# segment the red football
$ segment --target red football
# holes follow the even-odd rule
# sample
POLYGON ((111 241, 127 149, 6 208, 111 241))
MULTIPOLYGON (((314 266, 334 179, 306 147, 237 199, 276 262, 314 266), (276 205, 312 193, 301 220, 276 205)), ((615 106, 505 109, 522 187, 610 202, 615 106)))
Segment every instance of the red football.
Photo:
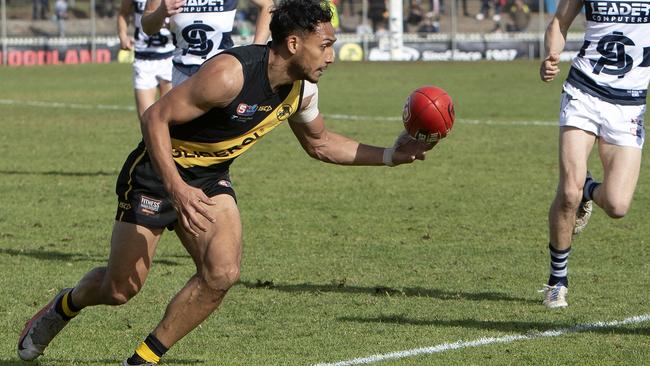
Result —
POLYGON ((410 94, 404 106, 403 113, 403 121, 405 128, 410 135, 416 139, 434 144, 447 135, 450 131, 453 125, 455 117, 453 102, 450 96, 441 88, 434 86, 424 86, 417 89, 410 94))

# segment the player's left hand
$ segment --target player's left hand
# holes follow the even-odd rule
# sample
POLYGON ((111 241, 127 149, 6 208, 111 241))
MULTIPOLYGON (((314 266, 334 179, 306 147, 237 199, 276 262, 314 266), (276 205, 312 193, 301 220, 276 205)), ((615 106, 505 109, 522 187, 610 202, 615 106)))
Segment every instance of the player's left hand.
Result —
POLYGON ((396 140, 393 147, 392 161, 394 165, 399 165, 413 162, 416 160, 424 160, 426 152, 434 147, 436 143, 428 143, 416 140, 405 131, 403 131, 396 140))

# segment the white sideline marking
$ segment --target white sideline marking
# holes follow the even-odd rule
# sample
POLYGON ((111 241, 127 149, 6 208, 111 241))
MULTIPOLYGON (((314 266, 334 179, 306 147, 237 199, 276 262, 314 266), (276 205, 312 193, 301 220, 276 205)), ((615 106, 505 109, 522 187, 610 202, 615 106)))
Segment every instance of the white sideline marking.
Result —
MULTIPOLYGON (((109 105, 99 105, 55 102, 35 101, 28 101, 8 99, 0 99, 0 105, 11 105, 37 107, 50 108, 62 108, 92 110, 94 109, 105 110, 135 111, 135 106, 109 105)), ((558 126, 558 122, 544 121, 506 121, 478 120, 460 119, 457 121, 463 124, 482 125, 511 126, 558 126)), ((331 119, 357 121, 397 122, 401 122, 401 117, 365 116, 337 114, 324 114, 326 118, 331 119)))
POLYGON ((624 325, 640 323, 650 321, 650 314, 636 316, 617 321, 580 324, 569 328, 563 328, 536 333, 498 337, 482 338, 472 341, 460 341, 453 343, 445 343, 430 347, 399 351, 382 354, 378 354, 365 357, 331 363, 319 363, 313 366, 340 366, 363 365, 388 360, 398 359, 427 354, 440 353, 445 351, 471 347, 477 347, 487 345, 509 343, 521 340, 533 340, 538 338, 553 337, 561 336, 567 334, 588 331, 597 329, 618 327, 624 325))
POLYGON ((67 103, 56 102, 34 101, 29 101, 6 99, 0 99, 0 104, 9 105, 14 105, 35 107, 54 108, 84 109, 87 110, 97 109, 104 110, 114 110, 135 111, 135 106, 105 105, 93 105, 89 104, 67 103))

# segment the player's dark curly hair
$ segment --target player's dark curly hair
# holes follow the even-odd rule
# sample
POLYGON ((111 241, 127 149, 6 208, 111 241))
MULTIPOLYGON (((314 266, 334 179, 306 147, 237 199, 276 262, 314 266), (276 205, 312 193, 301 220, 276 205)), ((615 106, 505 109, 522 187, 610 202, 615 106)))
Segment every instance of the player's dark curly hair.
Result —
POLYGON ((332 13, 326 1, 318 0, 281 0, 272 12, 272 19, 270 23, 270 28, 273 42, 281 43, 291 34, 304 34, 314 32, 318 23, 330 22, 332 17, 332 13))

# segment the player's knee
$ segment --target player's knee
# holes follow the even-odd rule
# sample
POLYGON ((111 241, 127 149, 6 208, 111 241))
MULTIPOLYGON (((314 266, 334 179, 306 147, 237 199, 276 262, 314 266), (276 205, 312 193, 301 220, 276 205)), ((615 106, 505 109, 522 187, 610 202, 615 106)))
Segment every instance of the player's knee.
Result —
POLYGON ((572 211, 576 210, 579 205, 582 198, 582 188, 566 188, 566 187, 558 191, 557 196, 558 202, 561 208, 568 211, 572 211))
POLYGON ((128 284, 124 285, 120 284, 114 284, 105 289, 103 294, 105 304, 117 306, 125 304, 139 292, 141 286, 137 286, 133 284, 128 284))
POLYGON ((208 288, 218 292, 223 292, 228 290, 239 281, 240 275, 240 270, 239 265, 234 265, 223 266, 204 271, 202 278, 208 288))
POLYGON ((603 209, 610 217, 615 219, 622 218, 628 213, 630 207, 630 203, 621 201, 619 202, 613 201, 605 202, 603 209))

